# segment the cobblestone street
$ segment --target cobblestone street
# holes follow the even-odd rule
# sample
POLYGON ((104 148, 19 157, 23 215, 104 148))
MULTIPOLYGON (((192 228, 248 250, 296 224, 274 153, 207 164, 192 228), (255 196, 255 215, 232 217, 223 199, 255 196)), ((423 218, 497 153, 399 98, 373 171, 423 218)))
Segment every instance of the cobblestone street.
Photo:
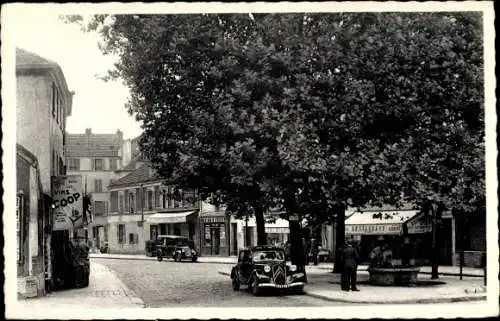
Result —
POLYGON ((258 297, 253 296, 242 289, 238 293, 232 290, 229 276, 219 272, 230 272, 231 265, 225 264, 198 263, 165 261, 161 262, 152 261, 93 259, 92 262, 98 262, 114 271, 118 278, 124 283, 142 299, 146 307, 177 307, 181 306, 200 307, 278 307, 291 306, 298 307, 333 306, 346 304, 318 299, 304 295, 274 295, 270 294, 258 297))

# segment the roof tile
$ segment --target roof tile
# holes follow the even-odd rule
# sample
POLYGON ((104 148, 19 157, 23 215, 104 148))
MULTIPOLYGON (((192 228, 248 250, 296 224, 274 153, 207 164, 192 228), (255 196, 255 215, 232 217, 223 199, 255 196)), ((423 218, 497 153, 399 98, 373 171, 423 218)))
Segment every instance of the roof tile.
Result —
POLYGON ((118 157, 121 144, 119 136, 115 134, 67 134, 65 150, 66 156, 71 157, 118 157))

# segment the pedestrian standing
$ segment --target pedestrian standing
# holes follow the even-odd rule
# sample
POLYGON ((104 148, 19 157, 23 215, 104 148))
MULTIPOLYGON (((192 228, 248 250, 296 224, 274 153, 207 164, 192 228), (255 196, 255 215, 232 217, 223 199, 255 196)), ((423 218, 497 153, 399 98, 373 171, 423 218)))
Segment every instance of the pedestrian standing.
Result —
POLYGON ((357 248, 353 247, 352 243, 348 241, 345 245, 342 251, 342 259, 343 267, 341 280, 341 289, 345 291, 350 291, 348 290, 356 291, 360 291, 357 287, 357 269, 359 262, 360 257, 357 248))
POLYGON ((319 261, 318 263, 319 246, 318 241, 317 243, 316 239, 313 239, 312 244, 311 252, 313 260, 314 265, 318 265, 319 261))

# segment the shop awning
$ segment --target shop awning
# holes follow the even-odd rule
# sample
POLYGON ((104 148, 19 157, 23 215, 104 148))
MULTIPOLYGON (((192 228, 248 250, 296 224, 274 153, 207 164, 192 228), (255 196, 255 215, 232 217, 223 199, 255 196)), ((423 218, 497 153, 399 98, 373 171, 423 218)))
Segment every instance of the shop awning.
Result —
POLYGON ((418 210, 411 210, 389 211, 372 211, 356 212, 345 221, 345 233, 349 235, 395 235, 402 234, 403 230, 403 224, 415 218, 419 212, 418 210))
POLYGON ((186 223, 188 219, 188 216, 194 213, 194 211, 189 211, 187 212, 165 213, 157 213, 149 215, 148 214, 145 218, 146 222, 154 224, 173 223, 186 223))

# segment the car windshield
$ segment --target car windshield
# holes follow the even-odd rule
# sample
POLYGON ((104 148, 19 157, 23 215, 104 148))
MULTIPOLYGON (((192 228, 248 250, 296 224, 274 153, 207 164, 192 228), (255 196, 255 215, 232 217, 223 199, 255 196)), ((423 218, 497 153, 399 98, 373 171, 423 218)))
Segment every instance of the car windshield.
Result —
POLYGON ((270 251, 257 251, 253 253, 253 262, 270 261, 282 261, 286 258, 283 251, 276 250, 272 250, 270 251))

